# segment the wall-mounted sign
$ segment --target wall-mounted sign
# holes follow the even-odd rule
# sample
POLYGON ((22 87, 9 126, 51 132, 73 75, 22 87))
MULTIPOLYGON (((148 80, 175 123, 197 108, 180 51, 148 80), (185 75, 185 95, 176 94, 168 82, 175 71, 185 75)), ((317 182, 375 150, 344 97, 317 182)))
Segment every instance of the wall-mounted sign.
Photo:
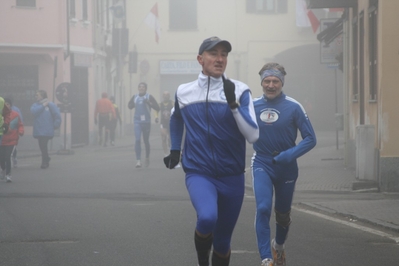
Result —
POLYGON ((176 74, 197 74, 202 70, 202 66, 196 60, 182 61, 170 61, 164 60, 166 61, 160 61, 159 68, 160 66, 160 73, 161 75, 176 74))
MULTIPOLYGON (((322 64, 337 64, 339 63, 337 59, 336 59, 343 51, 343 34, 339 34, 331 43, 327 44, 323 41, 320 42, 320 59, 322 64)), ((321 19, 320 22, 320 31, 322 32, 334 24, 338 19, 336 18, 332 18, 328 19, 321 19)))

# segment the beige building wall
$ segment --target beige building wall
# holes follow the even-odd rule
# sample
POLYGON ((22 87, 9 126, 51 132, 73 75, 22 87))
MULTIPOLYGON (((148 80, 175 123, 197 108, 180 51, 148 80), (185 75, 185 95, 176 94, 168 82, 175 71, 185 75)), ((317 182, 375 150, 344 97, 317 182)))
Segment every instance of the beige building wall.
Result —
MULTIPOLYGON (((358 55, 364 59, 364 123, 362 124, 360 118, 361 113, 360 106, 360 100, 353 101, 353 74, 352 70, 353 62, 352 54, 353 36, 352 24, 357 14, 351 15, 346 28, 349 37, 348 48, 349 63, 347 85, 348 89, 347 94, 349 110, 349 116, 347 128, 349 138, 346 143, 347 149, 350 150, 347 154, 349 162, 355 162, 356 173, 358 178, 365 181, 376 181, 381 191, 399 191, 399 142, 397 138, 399 131, 397 100, 399 96, 398 86, 399 82, 399 33, 397 29, 399 22, 399 1, 393 0, 378 0, 377 36, 377 69, 378 73, 377 84, 377 99, 371 99, 369 94, 370 86, 370 67, 369 58, 370 40, 369 31, 370 27, 369 14, 369 0, 358 0, 357 16, 364 11, 364 53, 358 55)), ((359 77, 359 90, 361 89, 359 77)), ((361 39, 359 34, 359 43, 361 39)))
MULTIPOLYGON (((161 30, 161 35, 158 45, 155 41, 154 31, 145 24, 144 20, 155 2, 149 1, 136 1, 127 3, 127 25, 129 29, 130 51, 136 45, 138 53, 138 73, 132 75, 132 89, 127 94, 137 93, 137 84, 141 81, 147 82, 149 86, 149 92, 156 96, 160 96, 161 81, 160 62, 164 60, 179 61, 196 61, 199 46, 204 39, 211 36, 217 36, 232 43, 232 51, 229 55, 229 61, 226 73, 229 77, 240 80, 248 84, 254 95, 259 96, 261 92, 258 73, 259 69, 267 62, 273 59, 275 55, 293 47, 309 44, 317 44, 316 34, 312 32, 311 28, 301 29, 296 26, 296 0, 288 0, 288 13, 267 15, 263 14, 247 14, 246 9, 246 0, 240 0, 205 0, 197 1, 197 30, 191 31, 174 31, 169 29, 169 0, 164 0, 157 1, 161 30), (149 68, 148 73, 143 73, 140 66, 148 62, 149 68)), ((187 76, 187 82, 197 78, 199 72, 187 76)), ((124 81, 129 89, 129 75, 126 68, 124 81)), ((177 87, 169 90, 175 91, 177 87)), ((184 77, 178 80, 183 81, 184 77)))

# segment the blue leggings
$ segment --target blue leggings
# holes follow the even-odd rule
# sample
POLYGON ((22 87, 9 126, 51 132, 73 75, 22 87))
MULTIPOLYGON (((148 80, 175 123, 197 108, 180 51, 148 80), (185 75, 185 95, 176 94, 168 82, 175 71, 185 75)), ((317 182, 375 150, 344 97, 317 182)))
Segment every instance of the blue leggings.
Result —
POLYGON ((244 174, 233 176, 216 178, 189 172, 186 176, 186 186, 192 202, 197 214, 197 219, 196 230, 200 233, 205 235, 213 232, 213 249, 220 254, 226 254, 229 252, 232 235, 235 225, 238 219, 243 201, 245 186, 244 174))
POLYGON ((149 139, 151 127, 151 123, 142 123, 136 122, 134 123, 135 141, 135 148, 136 158, 137 160, 141 160, 141 134, 143 137, 143 139, 145 147, 146 154, 146 158, 149 158, 150 152, 150 146, 149 139))
MULTIPOLYGON (((272 158, 257 158, 253 161, 252 168, 253 187, 256 203, 256 210, 255 227, 259 252, 262 260, 266 258, 272 258, 271 249, 270 218, 272 214, 273 192, 273 188, 275 193, 275 211, 284 214, 290 211, 296 182, 298 175, 298 168, 296 163, 281 165, 276 165, 272 164, 272 158)), ((286 238, 288 233, 289 226, 283 227, 277 224, 276 225, 276 235, 275 239, 278 244, 284 244, 286 238)))

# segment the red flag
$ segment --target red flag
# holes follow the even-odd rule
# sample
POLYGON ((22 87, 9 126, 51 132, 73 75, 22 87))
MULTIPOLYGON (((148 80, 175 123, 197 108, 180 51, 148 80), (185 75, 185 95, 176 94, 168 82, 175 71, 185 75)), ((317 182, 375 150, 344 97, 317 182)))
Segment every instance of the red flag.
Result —
POLYGON ((296 0, 296 23, 298 27, 312 27, 314 33, 316 32, 318 28, 320 23, 318 19, 312 10, 307 9, 307 5, 305 0, 296 0))
POLYGON ((344 12, 344 8, 329 8, 329 12, 344 12))
POLYGON ((158 12, 158 7, 156 2, 155 4, 151 9, 149 13, 145 19, 146 24, 155 31, 155 40, 158 44, 159 43, 160 33, 160 26, 158 12))
POLYGON ((307 15, 311 24, 312 28, 314 33, 316 33, 316 32, 320 25, 320 21, 319 20, 313 12, 312 10, 308 10, 307 13, 307 15))

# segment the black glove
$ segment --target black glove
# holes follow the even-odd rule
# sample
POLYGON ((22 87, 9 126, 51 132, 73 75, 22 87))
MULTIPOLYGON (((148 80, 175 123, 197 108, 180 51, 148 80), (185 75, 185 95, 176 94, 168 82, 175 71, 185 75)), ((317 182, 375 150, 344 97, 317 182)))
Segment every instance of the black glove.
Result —
POLYGON ((163 158, 164 162, 164 163, 166 167, 170 169, 174 169, 179 163, 180 159, 180 150, 171 150, 169 155, 163 158))
POLYGON ((9 126, 9 125, 4 123, 3 126, 3 132, 4 134, 8 132, 9 126))
POLYGON ((235 103, 236 101, 235 88, 235 84, 231 81, 229 79, 225 79, 225 78, 226 77, 222 76, 223 81, 223 85, 224 91, 226 98, 228 104, 235 103))
POLYGON ((96 126, 98 122, 96 118, 94 122, 95 124, 96 126))
POLYGON ((155 123, 159 123, 159 118, 157 116, 155 119, 155 123))

